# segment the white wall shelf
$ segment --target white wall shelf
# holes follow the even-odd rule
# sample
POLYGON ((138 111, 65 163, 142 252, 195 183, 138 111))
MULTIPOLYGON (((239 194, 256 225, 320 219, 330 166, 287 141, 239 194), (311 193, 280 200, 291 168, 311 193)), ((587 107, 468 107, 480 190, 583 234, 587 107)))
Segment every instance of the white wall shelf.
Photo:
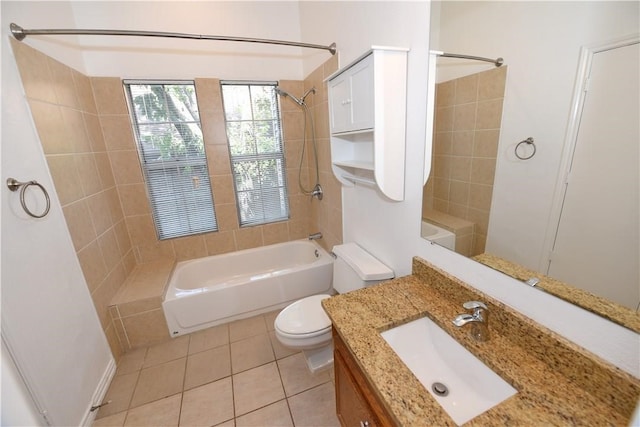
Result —
POLYGON ((361 161, 355 160, 349 161, 334 161, 333 164, 340 167, 347 168, 352 168, 368 170, 374 170, 374 163, 372 162, 361 161))
POLYGON ((329 95, 329 115, 330 122, 332 167, 334 174, 343 185, 350 186, 360 183, 375 185, 385 196, 394 201, 402 201, 404 197, 406 99, 407 64, 408 48, 373 47, 369 51, 327 78, 329 95))

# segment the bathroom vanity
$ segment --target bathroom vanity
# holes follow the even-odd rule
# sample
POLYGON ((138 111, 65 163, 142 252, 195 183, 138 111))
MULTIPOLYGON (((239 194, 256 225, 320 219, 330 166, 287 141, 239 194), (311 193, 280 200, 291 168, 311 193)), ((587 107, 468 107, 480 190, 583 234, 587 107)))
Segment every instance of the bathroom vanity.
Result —
POLYGON ((457 425, 382 337, 381 333, 419 318, 428 317, 440 328, 461 344, 487 367, 517 390, 516 394, 471 419, 466 425, 627 425, 640 396, 640 380, 603 360, 538 324, 416 257, 413 262, 413 274, 371 287, 325 299, 323 305, 333 323, 335 347, 336 401, 338 416, 343 425, 375 426, 380 425, 457 425), (473 300, 482 301, 488 306, 490 339, 484 343, 473 339, 466 327, 457 328, 451 321, 463 311, 462 303, 473 300))
POLYGON ((372 389, 371 386, 346 345, 334 327, 333 331, 336 402, 337 415, 343 426, 361 426, 372 427, 393 425, 392 417, 388 413, 380 399, 372 389))

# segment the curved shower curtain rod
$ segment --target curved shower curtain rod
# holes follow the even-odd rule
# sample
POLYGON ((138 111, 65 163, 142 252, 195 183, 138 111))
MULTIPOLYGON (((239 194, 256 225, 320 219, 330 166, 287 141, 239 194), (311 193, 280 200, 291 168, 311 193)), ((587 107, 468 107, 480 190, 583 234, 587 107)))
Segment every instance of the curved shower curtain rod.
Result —
POLYGON ((437 55, 437 56, 453 58, 466 59, 476 60, 480 61, 493 63, 497 68, 503 65, 504 61, 502 57, 495 59, 488 58, 484 57, 475 56, 460 54, 447 53, 439 51, 431 51, 431 53, 437 55))
POLYGON ((10 29, 12 34, 17 40, 21 41, 28 35, 102 35, 125 36, 161 37, 170 38, 196 39, 207 40, 230 41, 293 46, 307 48, 327 50, 334 56, 337 50, 335 42, 328 46, 289 41, 265 39, 225 36, 206 35, 196 34, 167 32, 145 31, 119 30, 103 30, 81 29, 25 29, 14 23, 10 23, 10 29))

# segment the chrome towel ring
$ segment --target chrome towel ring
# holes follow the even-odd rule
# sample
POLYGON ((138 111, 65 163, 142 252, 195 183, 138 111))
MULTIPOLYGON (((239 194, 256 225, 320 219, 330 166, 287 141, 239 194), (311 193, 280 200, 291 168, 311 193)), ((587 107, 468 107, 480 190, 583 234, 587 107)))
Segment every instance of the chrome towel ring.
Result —
POLYGON ((10 190, 14 192, 20 189, 20 202, 22 207, 26 213, 30 216, 34 218, 42 218, 47 215, 50 209, 50 198, 48 193, 44 187, 41 184, 34 180, 25 182, 20 182, 13 178, 8 178, 6 182, 7 186, 10 190), (46 201, 46 207, 44 211, 40 214, 34 214, 27 206, 25 200, 25 192, 28 187, 32 185, 38 187, 43 193, 45 197, 46 201))
POLYGON ((528 137, 528 138, 518 143, 515 148, 515 155, 518 159, 525 160, 531 159, 535 154, 536 152, 536 144, 535 146, 533 137, 528 137), (533 148, 533 152, 532 153, 528 155, 524 155, 524 156, 519 154, 518 151, 522 144, 526 144, 532 147, 533 148))

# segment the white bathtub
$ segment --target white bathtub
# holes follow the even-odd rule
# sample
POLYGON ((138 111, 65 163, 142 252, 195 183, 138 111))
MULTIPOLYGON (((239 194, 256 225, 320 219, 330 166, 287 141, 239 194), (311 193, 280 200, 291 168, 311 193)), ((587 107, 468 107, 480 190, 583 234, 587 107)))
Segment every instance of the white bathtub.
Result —
POLYGON ((436 243, 449 249, 453 251, 455 250, 455 234, 447 230, 433 224, 427 222, 423 220, 421 226, 421 236, 426 239, 432 242, 436 243))
POLYGON ((170 279, 162 306, 171 336, 177 336, 231 321, 253 316, 283 307, 294 301, 310 295, 330 292, 332 287, 333 259, 316 241, 299 240, 186 261, 177 264, 170 279))

